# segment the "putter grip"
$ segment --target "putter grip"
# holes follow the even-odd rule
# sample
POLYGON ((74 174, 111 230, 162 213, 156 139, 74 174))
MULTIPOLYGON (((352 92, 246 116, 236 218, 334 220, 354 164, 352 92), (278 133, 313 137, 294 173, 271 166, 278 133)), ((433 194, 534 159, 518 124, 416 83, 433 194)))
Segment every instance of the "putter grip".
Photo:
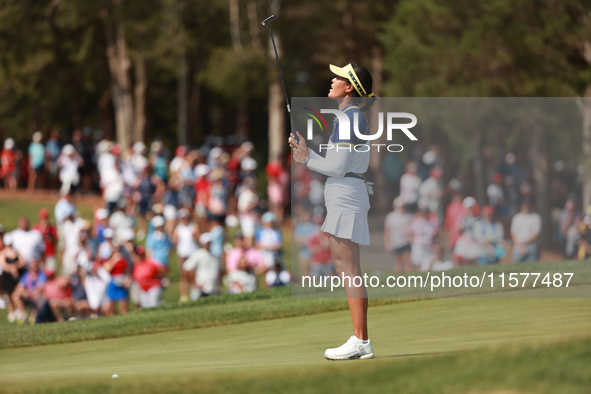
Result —
POLYGON ((263 21, 262 20, 261 25, 265 26, 265 25, 269 23, 275 19, 276 19, 276 15, 274 14, 270 16, 263 21))

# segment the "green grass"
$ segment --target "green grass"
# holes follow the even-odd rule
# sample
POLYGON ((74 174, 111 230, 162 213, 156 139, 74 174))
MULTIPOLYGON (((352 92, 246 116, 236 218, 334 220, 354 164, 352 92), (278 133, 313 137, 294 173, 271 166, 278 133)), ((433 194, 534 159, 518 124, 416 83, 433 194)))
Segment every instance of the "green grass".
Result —
MULTIPOLYGON (((13 230, 17 227, 17 221, 20 216, 24 216, 28 218, 32 226, 39 221, 38 216, 38 211, 43 208, 47 208, 50 213, 50 220, 55 224, 54 209, 59 196, 54 196, 43 200, 38 197, 31 198, 11 199, 0 199, 0 222, 4 225, 6 233, 13 230)), ((95 199, 91 200, 82 198, 75 202, 82 218, 92 220, 94 208, 99 208, 94 206, 95 199)))
POLYGON ((350 335, 350 315, 346 310, 312 315, 205 328, 83 342, 0 350, 0 391, 11 392, 266 392, 372 392, 439 393, 521 392, 528 393, 587 393, 591 382, 591 312, 585 299, 527 299, 442 299, 378 306, 370 309, 370 333, 377 359, 353 362, 328 362, 321 357, 325 348, 338 345, 350 335), (119 374, 119 380, 110 379, 113 373, 119 374))
MULTIPOLYGON (((4 348, 43 345, 58 343, 79 342, 89 340, 130 336, 136 335, 242 323, 247 322, 313 314, 331 311, 348 309, 346 301, 341 299, 316 299, 310 300, 290 298, 290 288, 276 288, 238 295, 223 295, 185 304, 173 303, 164 305, 154 309, 138 311, 127 315, 65 323, 46 324, 33 326, 7 326, 0 333, 0 349, 4 348)), ((406 300, 385 299, 371 301, 372 305, 376 305, 400 302, 406 300)))
MULTIPOLYGON (((569 298, 374 299, 370 299, 369 329, 377 359, 352 362, 329 362, 323 359, 324 348, 340 345, 351 333, 351 319, 345 300, 334 298, 291 298, 290 288, 263 290, 236 296, 224 295, 178 305, 178 284, 173 260, 172 282, 165 295, 165 304, 158 308, 110 318, 33 326, 9 326, 5 324, 5 311, 0 311, 0 392, 94 393, 99 392, 145 393, 178 392, 286 393, 347 392, 448 393, 589 393, 591 385, 591 310, 586 299, 569 298), (110 379, 115 372, 120 379, 110 379)), ((38 208, 53 207, 54 202, 0 200, 0 222, 6 225, 24 212, 35 222, 38 208)), ((545 295, 544 290, 519 289, 497 296, 532 297, 545 295)), ((79 207, 84 217, 89 217, 93 207, 82 202, 79 207)), ((588 290, 589 286, 577 286, 577 292, 588 290)), ((527 271, 527 265, 510 269, 527 271)), ((588 269, 581 283, 588 283, 588 269)))

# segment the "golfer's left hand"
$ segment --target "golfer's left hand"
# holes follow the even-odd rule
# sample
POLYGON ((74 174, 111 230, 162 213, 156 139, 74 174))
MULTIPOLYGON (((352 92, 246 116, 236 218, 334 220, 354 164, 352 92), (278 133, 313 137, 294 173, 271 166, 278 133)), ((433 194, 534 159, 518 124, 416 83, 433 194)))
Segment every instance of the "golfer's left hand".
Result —
POLYGON ((290 138, 289 136, 288 142, 292 151, 293 156, 294 160, 297 164, 302 164, 303 160, 308 156, 308 148, 304 139, 298 131, 297 133, 298 139, 297 141, 293 133, 290 133, 290 138))

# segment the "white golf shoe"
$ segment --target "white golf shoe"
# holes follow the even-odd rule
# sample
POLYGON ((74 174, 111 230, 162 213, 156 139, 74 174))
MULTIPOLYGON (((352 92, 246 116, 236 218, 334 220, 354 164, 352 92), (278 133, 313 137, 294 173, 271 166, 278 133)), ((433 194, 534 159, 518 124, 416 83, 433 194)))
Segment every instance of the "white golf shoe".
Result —
POLYGON ((345 344, 337 348, 329 349, 325 350, 325 358, 329 360, 345 360, 368 359, 374 358, 374 355, 370 339, 363 341, 352 335, 345 344))

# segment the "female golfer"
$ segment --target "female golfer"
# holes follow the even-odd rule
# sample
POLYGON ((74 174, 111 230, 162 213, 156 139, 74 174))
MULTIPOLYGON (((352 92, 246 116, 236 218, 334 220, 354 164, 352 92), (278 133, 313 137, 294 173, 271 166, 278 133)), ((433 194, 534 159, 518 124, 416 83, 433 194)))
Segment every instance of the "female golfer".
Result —
MULTIPOLYGON (((340 347, 326 350, 325 357, 330 360, 368 359, 373 358, 374 354, 367 330, 367 317, 368 301, 365 286, 355 286, 352 279, 357 276, 361 276, 360 261, 360 245, 369 245, 369 232, 367 214, 370 207, 368 193, 364 175, 368 168, 370 160, 369 149, 352 149, 356 145, 370 143, 356 137, 352 129, 350 132, 351 138, 344 140, 340 139, 338 120, 335 120, 330 142, 333 148, 327 150, 326 157, 322 157, 307 147, 304 138, 298 133, 298 141, 292 133, 288 141, 292 150, 294 161, 298 164, 303 164, 309 169, 328 176, 325 187, 325 199, 327 215, 321 230, 329 234, 329 244, 337 275, 351 278, 352 283, 345 282, 346 293, 353 323, 353 335, 340 347)), ((373 97, 372 88, 372 77, 365 67, 355 64, 349 64, 342 68, 330 65, 331 71, 337 76, 333 78, 328 96, 338 102, 339 109, 347 115, 352 126, 357 117, 359 132, 365 134, 369 133, 367 120, 362 112, 373 103, 374 98, 364 108, 360 108, 359 103, 361 97, 373 97)))

